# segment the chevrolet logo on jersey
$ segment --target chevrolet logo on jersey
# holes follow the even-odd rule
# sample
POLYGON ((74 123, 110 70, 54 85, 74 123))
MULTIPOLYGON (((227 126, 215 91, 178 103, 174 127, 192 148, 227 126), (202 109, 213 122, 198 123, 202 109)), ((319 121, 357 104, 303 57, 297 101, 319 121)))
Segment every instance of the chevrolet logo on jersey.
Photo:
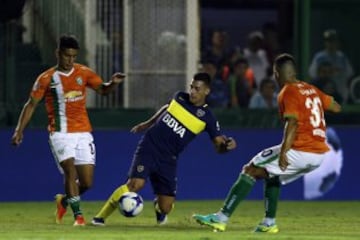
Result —
POLYGON ((66 93, 65 92, 64 97, 66 102, 74 102, 80 100, 82 100, 84 97, 81 91, 70 91, 66 93))
MULTIPOLYGON (((187 129, 193 133, 195 134, 199 134, 201 132, 205 129, 206 123, 198 118, 186 109, 180 104, 175 100, 172 100, 168 108, 167 109, 168 112, 187 129)), ((184 131, 183 135, 185 133, 185 129, 184 131)))

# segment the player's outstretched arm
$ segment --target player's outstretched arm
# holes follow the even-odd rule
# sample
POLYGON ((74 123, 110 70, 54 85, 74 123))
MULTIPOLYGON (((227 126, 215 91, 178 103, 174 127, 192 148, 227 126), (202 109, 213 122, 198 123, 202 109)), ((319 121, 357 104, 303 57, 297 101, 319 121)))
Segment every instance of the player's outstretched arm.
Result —
POLYGON ((113 74, 111 80, 108 82, 102 84, 101 87, 95 91, 101 95, 106 95, 112 92, 118 85, 119 84, 123 81, 126 75, 123 73, 118 72, 113 74))
POLYGON ((295 138, 298 125, 297 120, 296 118, 286 118, 286 123, 285 123, 283 140, 281 144, 281 148, 279 158, 279 166, 282 171, 285 171, 288 165, 289 165, 286 154, 290 149, 293 143, 295 138))
POLYGON ((19 117, 18 122, 11 140, 11 143, 16 146, 20 144, 22 142, 23 136, 23 132, 25 128, 31 119, 34 112, 39 101, 35 99, 30 97, 24 106, 19 117))
POLYGON ((218 136, 213 139, 214 144, 217 152, 219 153, 223 153, 227 152, 236 148, 236 142, 233 138, 229 137, 229 138, 223 135, 222 136, 218 136))
POLYGON ((147 129, 154 124, 161 114, 166 110, 169 105, 167 104, 163 106, 151 117, 151 118, 146 121, 140 123, 134 126, 130 131, 133 133, 137 133, 143 131, 147 129))
POLYGON ((334 113, 338 113, 341 112, 341 105, 334 100, 333 100, 332 105, 331 103, 330 107, 326 110, 334 113))

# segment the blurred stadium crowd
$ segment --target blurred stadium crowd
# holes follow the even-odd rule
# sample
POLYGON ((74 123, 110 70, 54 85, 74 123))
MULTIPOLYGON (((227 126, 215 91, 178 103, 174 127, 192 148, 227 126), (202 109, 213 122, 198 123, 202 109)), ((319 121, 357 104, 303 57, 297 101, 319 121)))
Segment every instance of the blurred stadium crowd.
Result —
MULTIPOLYGON (((248 108, 252 109, 256 108, 269 109, 277 108, 277 103, 276 98, 278 91, 276 84, 273 78, 272 65, 273 60, 276 55, 284 51, 279 43, 278 36, 277 27, 275 23, 264 23, 262 30, 255 30, 247 35, 247 46, 228 46, 228 38, 230 37, 226 31, 219 29, 213 31, 209 42, 203 47, 201 57, 201 64, 202 70, 210 74, 212 78, 212 87, 209 99, 209 105, 212 107, 223 108, 248 108)), ((339 37, 335 29, 328 29, 323 32, 323 40, 324 48, 318 50, 313 57, 310 65, 308 69, 308 73, 310 77, 310 82, 326 93, 333 96, 337 101, 344 104, 350 102, 349 95, 349 83, 354 74, 352 66, 346 55, 339 47, 339 37)))
MULTIPOLYGON (((123 71, 125 63, 130 66, 133 85, 125 89, 122 85, 115 94, 104 100, 96 99, 96 107, 100 108, 123 107, 125 91, 132 97, 136 91, 143 101, 138 97, 133 98, 128 106, 136 108, 153 108, 160 104, 172 94, 174 89, 181 90, 185 87, 186 57, 189 40, 186 30, 186 8, 184 2, 165 0, 145 3, 133 2, 133 12, 144 18, 133 17, 132 21, 133 33, 129 38, 124 28, 125 17, 123 0, 93 0, 94 15, 88 13, 89 21, 84 16, 88 9, 84 8, 89 1, 79 0, 54 1, 32 0, 5 0, 0 14, 0 56, 6 61, 0 68, 0 77, 6 80, 0 82, 0 105, 22 104, 26 100, 29 89, 38 74, 55 63, 53 52, 57 34, 66 29, 78 36, 85 51, 81 51, 79 61, 87 64, 107 80, 113 71, 123 71), (124 50, 126 37, 131 39, 128 60, 124 50), (89 39, 89 28, 96 35, 97 39, 89 39), (91 22, 91 28, 84 27, 86 22, 91 22), (153 9, 148 8, 146 4, 154 4, 153 9), (12 43, 12 50, 7 44, 12 43), (53 13, 54 7, 59 9, 53 13), (141 87, 143 92, 138 93, 141 87)), ((302 1, 248 0, 228 0, 221 3, 214 0, 199 0, 199 16, 201 20, 199 28, 200 39, 199 69, 210 74, 212 78, 211 94, 207 102, 212 108, 225 109, 277 109, 276 97, 279 90, 273 79, 272 64, 274 57, 284 51, 294 54, 296 47, 294 5, 302 1), (248 22, 235 22, 227 26, 224 13, 231 12, 240 15, 249 12, 246 16, 248 22), (221 12, 217 8, 233 4, 221 12), (208 16, 206 20, 203 16, 206 8, 208 16), (270 16, 256 19, 259 15, 266 15, 270 16), (213 18, 214 22, 208 22, 209 18, 213 18), (254 13, 254 20, 249 18, 254 13)), ((311 55, 306 66, 301 61, 301 68, 306 68, 306 76, 299 76, 304 80, 312 83, 344 105, 349 105, 360 102, 360 78, 356 78, 358 74, 359 62, 358 56, 350 50, 349 42, 354 42, 357 35, 350 41, 348 29, 341 29, 342 22, 351 21, 357 13, 354 6, 360 7, 357 1, 349 0, 341 7, 354 10, 337 22, 335 18, 321 24, 319 19, 333 13, 331 8, 325 9, 324 5, 335 6, 339 0, 331 0, 323 4, 313 1, 312 17, 316 26, 310 32, 318 35, 312 35, 308 43, 311 55), (314 44, 314 39, 321 39, 321 43, 314 44), (324 8, 326 13, 321 13, 324 8)))

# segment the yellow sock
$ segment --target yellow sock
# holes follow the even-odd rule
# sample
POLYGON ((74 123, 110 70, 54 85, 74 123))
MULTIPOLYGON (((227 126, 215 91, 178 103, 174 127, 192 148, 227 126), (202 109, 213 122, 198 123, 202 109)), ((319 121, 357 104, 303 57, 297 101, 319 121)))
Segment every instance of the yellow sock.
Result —
POLYGON ((118 201, 123 194, 129 192, 129 190, 126 184, 124 184, 116 189, 109 198, 104 205, 97 215, 94 217, 98 218, 102 218, 105 219, 113 213, 114 211, 118 206, 118 201))

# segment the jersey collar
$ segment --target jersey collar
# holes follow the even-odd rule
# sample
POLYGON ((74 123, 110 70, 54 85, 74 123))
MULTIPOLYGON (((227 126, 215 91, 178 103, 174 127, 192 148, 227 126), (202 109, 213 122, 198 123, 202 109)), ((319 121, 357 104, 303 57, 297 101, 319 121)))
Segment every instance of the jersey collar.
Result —
POLYGON ((74 67, 67 73, 65 73, 60 71, 56 69, 56 72, 59 74, 67 77, 71 75, 74 71, 74 67))

